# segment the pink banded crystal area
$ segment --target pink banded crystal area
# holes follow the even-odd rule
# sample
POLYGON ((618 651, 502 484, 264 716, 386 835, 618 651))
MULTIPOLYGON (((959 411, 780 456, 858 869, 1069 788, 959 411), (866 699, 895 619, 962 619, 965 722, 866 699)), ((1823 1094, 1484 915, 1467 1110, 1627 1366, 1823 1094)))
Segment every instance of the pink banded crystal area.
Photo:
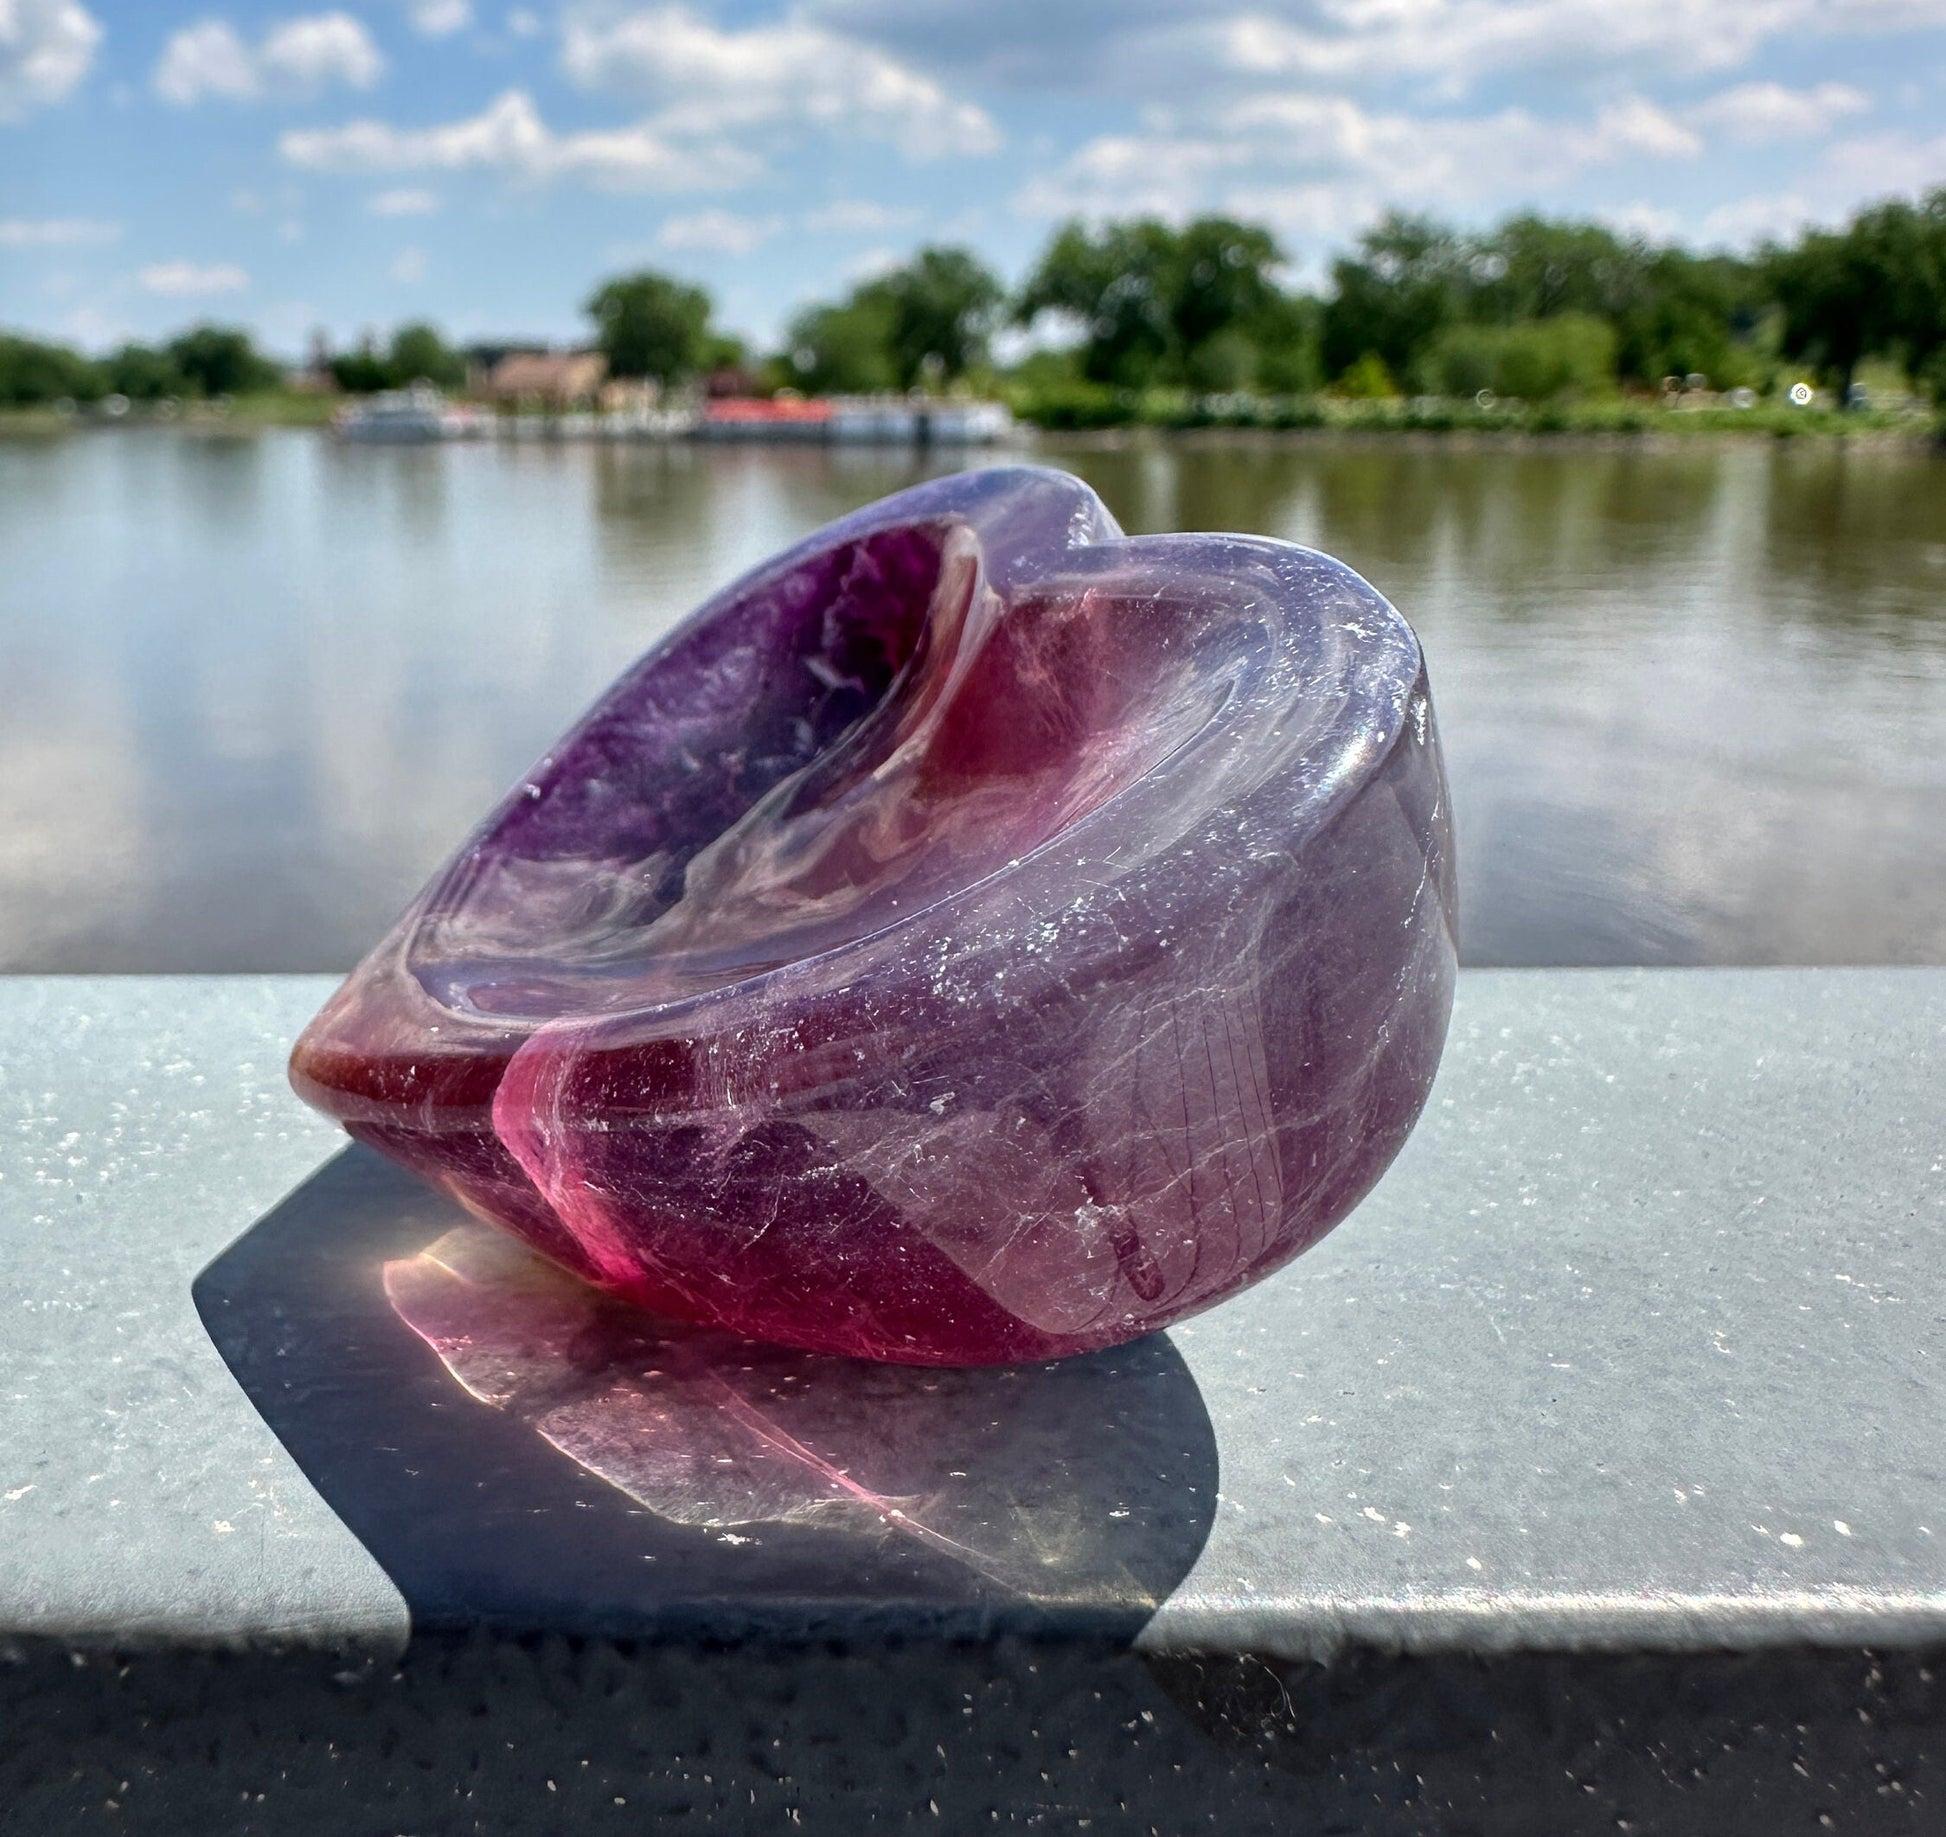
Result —
POLYGON ((998 1364, 1124 1342, 1208 1305, 1277 1268, 1342 1219, 1393 1158, 1425 1099, 1446 1029, 1454 972, 1454 897, 1446 791, 1420 648, 1407 623, 1357 575, 1312 550, 1215 534, 1126 539, 1087 487, 1054 471, 1012 468, 960 474, 905 491, 832 525, 722 593, 620 679, 491 816, 312 1023, 293 1056, 303 1097, 581 1277, 657 1313, 800 1348, 915 1363, 998 1364))

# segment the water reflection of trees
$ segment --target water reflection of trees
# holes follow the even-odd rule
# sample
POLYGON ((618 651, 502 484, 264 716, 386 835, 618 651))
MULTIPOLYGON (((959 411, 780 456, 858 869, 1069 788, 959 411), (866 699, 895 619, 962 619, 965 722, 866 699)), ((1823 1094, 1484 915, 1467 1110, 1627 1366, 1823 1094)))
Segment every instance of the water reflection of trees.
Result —
POLYGON ((632 590, 673 606, 674 617, 802 535, 871 501, 960 463, 953 455, 919 456, 909 448, 665 443, 630 443, 594 448, 592 463, 597 538, 604 561, 632 590))
POLYGON ((1874 638, 1935 653, 1940 649, 1940 608, 1946 596, 1946 525, 1940 514, 1946 499, 1946 457, 1915 455, 1908 446, 1816 442, 1782 447, 1768 457, 1766 510, 1760 549, 1765 591, 1758 603, 1774 618, 1856 634, 1869 629, 1874 638))
MULTIPOLYGON (((0 668, 20 688, 4 743, 6 874, 0 881, 0 959, 16 968, 311 968, 350 961, 498 795, 611 677, 716 588, 828 520, 933 471, 994 458, 908 450, 543 442, 386 451, 295 435, 237 439, 152 430, 66 441, 0 467, 0 668)), ((1864 442, 1515 443, 1393 439, 1049 444, 1031 457, 1082 473, 1130 530, 1250 529, 1320 546, 1360 569, 1409 614, 1425 638, 1453 769, 1469 954, 1511 960, 1843 961, 1936 959, 1946 940, 1940 691, 1946 688, 1946 458, 1864 442)))
POLYGON ((1473 962, 1798 962, 1917 959, 1938 951, 1940 932, 1922 904, 1946 893, 1937 808, 1937 691, 1946 684, 1946 630, 1937 614, 1946 565, 1941 462, 1898 448, 1699 443, 1462 443, 1391 438, 1064 451, 1059 458, 1091 478, 1130 528, 1254 529, 1321 547, 1355 565, 1409 614, 1425 638, 1448 745, 1460 839, 1463 953, 1473 962))
POLYGON ((1702 451, 1576 450, 1565 465, 1561 449, 1509 445, 1457 452, 1452 442, 1383 440, 1176 446, 1168 449, 1064 450, 1057 457, 1094 483, 1131 532, 1176 528, 1255 531, 1326 548, 1395 593, 1428 588, 1457 569, 1472 583, 1468 610, 1511 621, 1551 610, 1559 581, 1596 579, 1620 569, 1684 562, 1709 525, 1722 481, 1716 455, 1702 451))

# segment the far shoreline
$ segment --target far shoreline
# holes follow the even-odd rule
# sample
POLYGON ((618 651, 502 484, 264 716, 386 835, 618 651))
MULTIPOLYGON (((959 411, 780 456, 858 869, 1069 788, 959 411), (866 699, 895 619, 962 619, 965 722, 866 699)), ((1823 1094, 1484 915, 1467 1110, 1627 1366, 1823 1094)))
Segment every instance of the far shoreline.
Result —
MULTIPOLYGON (((1421 399, 1359 402, 1314 398, 1206 409, 1188 403, 1161 413, 1133 410, 1124 418, 1093 425, 1050 425, 1017 407, 1017 436, 994 447, 968 447, 964 451, 1000 453, 1049 446, 1085 451, 1111 451, 1143 446, 1269 450, 1322 443, 1414 444, 1490 448, 1515 443, 1585 447, 1662 447, 1700 441, 1744 443, 1811 441, 1898 447, 1946 447, 1946 421, 1935 415, 1781 406, 1674 408, 1626 403, 1479 408, 1472 403, 1421 399)), ((87 434, 136 434, 165 431, 220 438, 290 430, 326 432, 339 398, 282 394, 238 400, 222 409, 194 403, 171 415, 135 414, 120 420, 41 407, 0 409, 0 437, 43 438, 87 434)), ((682 437, 592 436, 562 432, 537 438, 575 444, 693 444, 682 437)), ((817 443, 784 442, 799 451, 817 443)))

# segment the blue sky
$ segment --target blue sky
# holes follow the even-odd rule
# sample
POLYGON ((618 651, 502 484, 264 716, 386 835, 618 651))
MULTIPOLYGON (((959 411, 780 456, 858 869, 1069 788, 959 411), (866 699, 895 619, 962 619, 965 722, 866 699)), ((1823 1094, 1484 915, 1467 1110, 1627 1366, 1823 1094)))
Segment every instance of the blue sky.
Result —
POLYGON ((1863 199, 1946 182, 1946 0, 1239 0, 803 0, 797 5, 628 5, 625 0, 345 0, 343 5, 176 5, 170 0, 0 0, 0 323, 100 345, 210 316, 247 323, 291 353, 315 325, 339 341, 424 315, 462 336, 579 334, 579 305, 597 279, 627 265, 659 265, 710 285, 727 324, 766 340, 798 306, 929 240, 966 241, 1014 277, 1062 216, 1222 209, 1270 223, 1307 278, 1389 204, 1481 222, 1520 206, 1598 215, 1657 235, 1731 246, 1845 212, 1863 199))

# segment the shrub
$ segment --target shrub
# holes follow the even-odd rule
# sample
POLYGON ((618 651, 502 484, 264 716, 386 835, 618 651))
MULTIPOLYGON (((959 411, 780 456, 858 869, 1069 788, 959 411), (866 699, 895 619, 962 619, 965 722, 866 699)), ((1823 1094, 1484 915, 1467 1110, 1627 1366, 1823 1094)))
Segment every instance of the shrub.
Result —
POLYGON ((1589 314, 1570 313, 1508 326, 1469 324, 1450 328, 1438 338, 1422 360, 1420 381, 1430 394, 1468 396, 1484 391, 1533 402, 1583 398, 1610 392, 1615 385, 1616 336, 1612 327, 1589 314))
POLYGON ((1132 400, 1124 393, 1108 386, 1079 379, 1019 393, 1012 406, 1021 418, 1050 431, 1078 431, 1127 425, 1135 418, 1132 400))
POLYGON ((107 392, 107 379, 101 367, 66 347, 26 337, 0 334, 0 406, 37 406, 68 398, 80 401, 97 399, 107 392))
POLYGON ((1375 400, 1398 397, 1402 393, 1386 364, 1375 352, 1367 351, 1343 372, 1334 386, 1336 393, 1353 400, 1375 400))

